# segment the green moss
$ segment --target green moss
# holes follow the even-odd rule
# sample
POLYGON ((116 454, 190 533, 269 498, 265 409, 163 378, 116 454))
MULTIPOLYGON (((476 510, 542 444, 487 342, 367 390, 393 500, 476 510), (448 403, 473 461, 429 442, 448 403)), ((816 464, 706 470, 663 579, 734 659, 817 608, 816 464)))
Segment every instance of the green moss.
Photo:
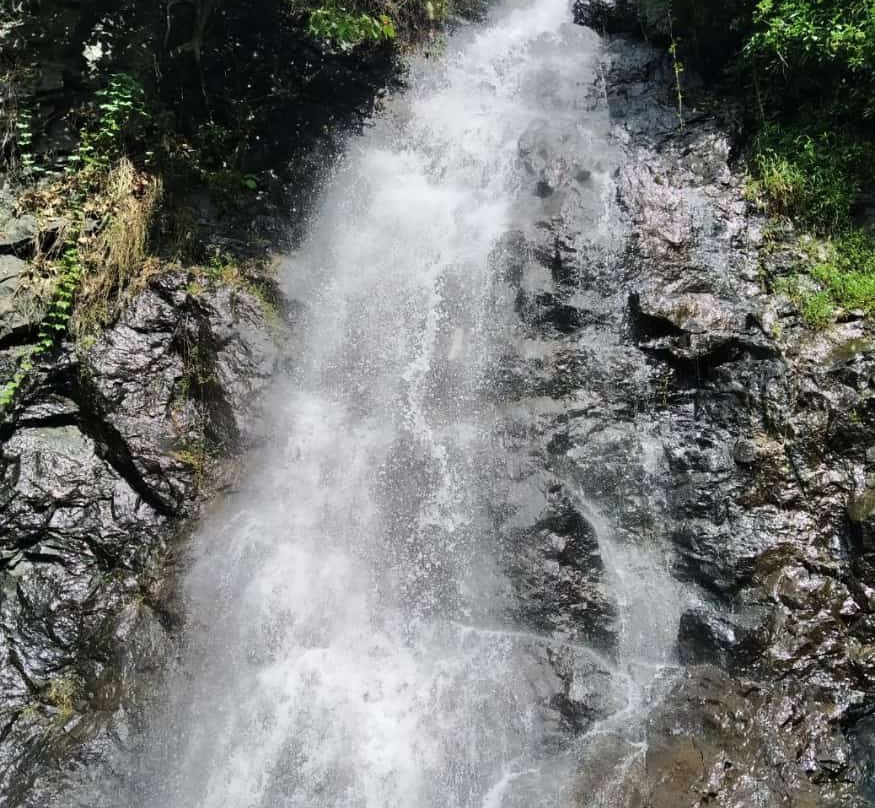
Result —
POLYGON ((813 239, 807 244, 807 260, 800 268, 800 273, 778 283, 778 290, 787 294, 798 306, 805 321, 814 328, 824 328, 834 320, 836 310, 860 311, 867 315, 875 315, 875 237, 858 230, 851 230, 844 234, 833 238, 813 239))
POLYGON ((875 313, 875 237, 856 229, 840 237, 822 242, 818 253, 814 256, 810 275, 819 282, 837 305, 850 310, 861 310, 869 314, 875 313))
POLYGON ((187 440, 179 449, 173 452, 172 456, 180 463, 190 468, 193 473, 195 486, 199 489, 203 487, 207 479, 210 461, 219 455, 219 451, 204 438, 187 440))
POLYGON ((863 522, 875 512, 875 489, 869 489, 861 494, 852 498, 848 504, 847 509, 848 515, 851 520, 856 523, 863 522))
POLYGON ((832 322, 835 310, 834 306, 828 293, 824 292, 818 292, 806 295, 800 301, 801 313, 805 321, 812 327, 816 329, 821 329, 826 327, 832 322))

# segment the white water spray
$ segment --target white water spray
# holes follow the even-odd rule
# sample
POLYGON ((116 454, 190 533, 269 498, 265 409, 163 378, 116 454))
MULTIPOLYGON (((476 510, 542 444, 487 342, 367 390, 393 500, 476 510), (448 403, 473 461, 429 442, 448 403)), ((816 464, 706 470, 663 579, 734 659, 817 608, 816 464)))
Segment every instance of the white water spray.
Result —
MULTIPOLYGON (((603 223, 612 181, 600 158, 610 149, 607 112, 598 102, 599 37, 570 23, 566 0, 536 0, 496 14, 487 25, 451 38, 440 67, 422 61, 411 66, 411 84, 349 149, 328 187, 306 242, 284 268, 287 292, 307 308, 294 377, 279 385, 273 429, 276 439, 247 484, 199 533, 185 591, 191 617, 187 654, 167 716, 159 721, 146 769, 143 805, 153 808, 497 808, 570 805, 577 762, 573 728, 555 726, 544 708, 558 687, 552 660, 560 652, 572 672, 624 682, 633 660, 664 664, 664 650, 620 648, 621 670, 589 649, 506 627, 513 594, 498 562, 489 508, 490 480, 506 471, 494 454, 496 411, 486 388, 495 335, 502 332, 507 307, 497 306, 489 256, 497 240, 511 228, 531 228, 551 213, 550 204, 524 187, 520 139, 551 128, 581 142, 580 165, 561 168, 587 176, 594 236, 603 223)), ((608 523, 597 526, 625 623, 641 605, 633 597, 632 550, 610 543, 608 523)), ((631 691, 615 685, 618 712, 631 691)))

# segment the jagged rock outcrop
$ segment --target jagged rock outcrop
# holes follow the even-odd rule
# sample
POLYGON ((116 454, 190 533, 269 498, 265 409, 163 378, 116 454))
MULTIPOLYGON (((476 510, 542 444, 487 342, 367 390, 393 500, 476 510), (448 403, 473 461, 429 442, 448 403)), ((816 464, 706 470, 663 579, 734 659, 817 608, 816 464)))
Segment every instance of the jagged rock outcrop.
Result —
POLYGON ((173 543, 185 517, 196 514, 203 481, 224 464, 229 479, 233 478, 232 459, 258 441, 258 401, 280 359, 278 340, 284 327, 283 301, 269 279, 260 277, 228 286, 179 269, 157 274, 92 346, 74 352, 72 345, 37 368, 0 433, 0 679, 0 791, 11 806, 50 795, 50 772, 88 758, 88 750, 104 745, 106 733, 124 731, 124 712, 143 681, 162 666, 176 618, 171 607, 173 543))
MULTIPOLYGON (((672 808, 683 805, 739 808, 753 804, 863 808, 873 797, 868 710, 873 694, 872 450, 875 349, 870 324, 858 319, 817 335, 806 328, 789 302, 771 293, 767 278, 792 266, 780 249, 765 250, 762 222, 745 201, 742 172, 732 159, 738 126, 733 108, 709 97, 693 79, 685 89, 684 126, 680 126, 670 62, 664 53, 617 37, 609 48, 606 88, 619 153, 604 160, 617 168, 617 219, 628 228, 600 241, 591 210, 577 200, 572 174, 556 167, 574 165, 572 141, 525 134, 519 153, 548 212, 539 235, 510 232, 495 250, 496 272, 513 291, 506 293, 519 318, 520 330, 504 338, 503 360, 494 371, 496 395, 519 401, 532 418, 525 428, 544 448, 538 462, 519 462, 521 485, 553 492, 559 504, 571 493, 601 514, 586 584, 574 592, 580 606, 605 601, 578 616, 585 624, 608 627, 600 642, 612 654, 621 646, 601 562, 612 547, 646 555, 665 544, 674 573, 698 602, 684 609, 675 643, 685 672, 662 692, 645 730, 647 754, 639 759, 627 746, 594 746, 581 774, 580 805, 590 805, 594 794, 611 795, 607 804, 672 808), (540 349, 522 350, 528 339, 540 349), (626 243, 620 254, 609 245, 626 243)), ((570 576, 560 556, 566 538, 533 525, 518 556, 525 571, 510 570, 524 604, 552 615, 534 626, 574 636, 574 616, 562 596, 570 576)), ((648 592, 646 569, 630 570, 658 614, 662 592, 648 592)), ((607 30, 623 30, 623 20, 613 16, 607 30)))
POLYGON ((649 358, 652 382, 664 391, 654 399, 651 417, 659 421, 670 484, 665 512, 676 554, 675 572, 699 588, 710 608, 687 612, 680 622, 679 651, 690 667, 649 722, 647 759, 628 785, 629 805, 747 806, 753 803, 830 806, 865 806, 872 795, 871 772, 856 740, 872 697, 871 545, 865 541, 873 412, 870 393, 875 375, 872 327, 862 320, 841 324, 820 335, 810 332, 790 305, 771 294, 763 278, 786 270, 763 247, 760 220, 746 209, 741 176, 731 163, 733 122, 703 95, 691 94, 685 128, 670 120, 670 79, 657 79, 661 68, 656 54, 648 70, 652 82, 644 89, 617 42, 619 58, 609 82, 612 101, 628 137, 630 158, 621 175, 620 199, 634 231, 626 253, 624 285, 630 290, 629 336, 649 358))

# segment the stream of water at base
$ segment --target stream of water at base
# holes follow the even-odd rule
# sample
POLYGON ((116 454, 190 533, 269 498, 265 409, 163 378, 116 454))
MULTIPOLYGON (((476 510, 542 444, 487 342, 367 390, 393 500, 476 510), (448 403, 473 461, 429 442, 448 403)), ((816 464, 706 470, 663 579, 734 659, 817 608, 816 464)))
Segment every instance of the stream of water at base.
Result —
MULTIPOLYGON (((600 40, 592 31, 571 25, 567 0, 536 0, 497 8, 487 22, 453 34, 439 60, 413 60, 407 89, 387 103, 333 171, 302 247, 286 261, 283 282, 304 313, 289 379, 277 381, 271 441, 246 484, 196 535, 184 590, 189 620, 184 658, 167 685, 173 694, 143 758, 139 803, 147 808, 522 808, 591 804, 574 792, 584 746, 601 733, 628 733, 644 691, 670 661, 680 599, 661 560, 613 542, 610 527, 586 501, 581 503, 596 530, 620 624, 616 659, 607 660, 583 644, 573 648, 572 664, 607 668, 617 709, 587 736, 549 723, 539 705, 556 685, 545 649, 562 641, 508 623, 514 595, 499 556, 490 499, 496 477, 506 474, 494 425, 500 403, 490 389, 497 340, 507 327, 508 307, 498 305, 490 252, 508 230, 531 227, 550 204, 522 184, 520 138, 534 127, 564 127, 585 143, 589 162, 593 237, 613 238, 608 211, 613 179, 597 158, 612 149, 608 110, 598 104, 600 40)), ((640 754, 640 738, 631 733, 625 755, 640 754)))

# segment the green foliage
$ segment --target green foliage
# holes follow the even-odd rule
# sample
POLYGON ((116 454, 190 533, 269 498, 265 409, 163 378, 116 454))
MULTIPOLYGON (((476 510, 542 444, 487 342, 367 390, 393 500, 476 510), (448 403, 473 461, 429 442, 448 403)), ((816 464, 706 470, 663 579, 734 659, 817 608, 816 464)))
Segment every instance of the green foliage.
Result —
POLYGON ((144 91, 140 82, 128 73, 117 73, 110 77, 105 87, 95 93, 98 113, 95 120, 83 130, 78 149, 69 159, 72 169, 89 168, 107 169, 114 162, 127 153, 129 144, 141 138, 147 117, 144 91))
POLYGON ((17 369, 10 380, 0 390, 0 413, 4 413, 13 402, 33 366, 33 348, 19 357, 17 369))
POLYGON ((36 162, 32 149, 33 145, 32 116, 29 110, 23 109, 16 114, 14 125, 16 146, 22 175, 27 176, 39 173, 43 170, 36 162))
POLYGON ((378 42, 396 39, 396 29, 392 20, 386 13, 375 16, 365 13, 352 12, 341 6, 330 4, 311 10, 309 20, 309 31, 312 36, 325 41, 343 51, 347 51, 367 41, 378 42))
POLYGON ((796 302, 806 322, 817 329, 832 323, 837 309, 862 311, 867 315, 875 315, 875 241, 854 225, 854 212, 862 194, 875 180, 875 132, 872 125, 875 112, 875 4, 874 0, 757 0, 750 9, 742 64, 748 69, 757 104, 759 130, 751 150, 748 195, 770 214, 788 217, 815 236, 797 275, 783 281, 782 288, 796 302))
POLYGON ((679 42, 672 36, 669 51, 672 61, 675 83, 677 107, 677 112, 680 128, 684 128, 685 124, 684 113, 683 95, 681 77, 685 69, 683 63, 679 60, 678 51, 679 42))
POLYGON ((837 309, 848 311, 859 311, 867 315, 875 315, 875 236, 853 229, 840 236, 832 238, 813 240, 808 246, 808 260, 804 268, 806 273, 793 276, 779 283, 779 290, 787 294, 798 306, 805 321, 814 328, 824 328, 832 322, 837 309))
POLYGON ((187 442, 183 447, 173 453, 173 457, 179 462, 191 468, 194 472, 199 485, 204 475, 209 458, 209 453, 205 441, 201 440, 187 442))
POLYGON ((53 350, 66 332, 72 312, 74 296, 83 272, 75 237, 69 240, 62 254, 59 265, 60 271, 54 294, 47 311, 39 327, 36 344, 19 357, 17 369, 13 376, 0 390, 0 412, 4 412, 13 402, 36 361, 53 350))
POLYGON ((842 236, 825 241, 812 259, 811 276, 818 281, 836 304, 847 310, 861 310, 869 314, 875 313, 875 237, 857 229, 842 236))
POLYGON ((795 218, 819 232, 826 233, 845 228, 850 218, 853 206, 864 184, 872 175, 870 152, 864 139, 833 129, 828 121, 810 121, 803 124, 767 124, 756 138, 753 154, 754 177, 748 189, 751 196, 764 203, 773 212, 795 218))
POLYGON ((871 117, 875 112, 875 6, 871 0, 758 0, 752 14, 753 31, 745 47, 745 53, 769 78, 772 86, 795 97, 813 100, 820 96, 848 113, 871 117))
MULTIPOLYGON (((143 88, 138 81, 125 72, 110 77, 106 86, 95 94, 98 113, 94 121, 83 130, 77 151, 70 157, 69 176, 55 194, 64 193, 64 211, 78 223, 68 234, 57 263, 58 275, 53 296, 39 327, 36 345, 19 357, 18 366, 12 377, 0 390, 0 412, 5 412, 12 404, 37 360, 53 351, 68 330, 78 289, 84 273, 84 266, 79 237, 84 217, 84 201, 89 196, 95 198, 105 195, 110 222, 120 213, 120 199, 112 198, 112 189, 108 188, 114 175, 111 169, 125 154, 130 140, 141 136, 146 116, 143 88)), ((24 172, 31 175, 39 170, 28 150, 32 142, 30 116, 20 112, 17 122, 17 142, 24 172)), ((136 222, 130 218, 122 220, 124 235, 136 232, 136 222)))

